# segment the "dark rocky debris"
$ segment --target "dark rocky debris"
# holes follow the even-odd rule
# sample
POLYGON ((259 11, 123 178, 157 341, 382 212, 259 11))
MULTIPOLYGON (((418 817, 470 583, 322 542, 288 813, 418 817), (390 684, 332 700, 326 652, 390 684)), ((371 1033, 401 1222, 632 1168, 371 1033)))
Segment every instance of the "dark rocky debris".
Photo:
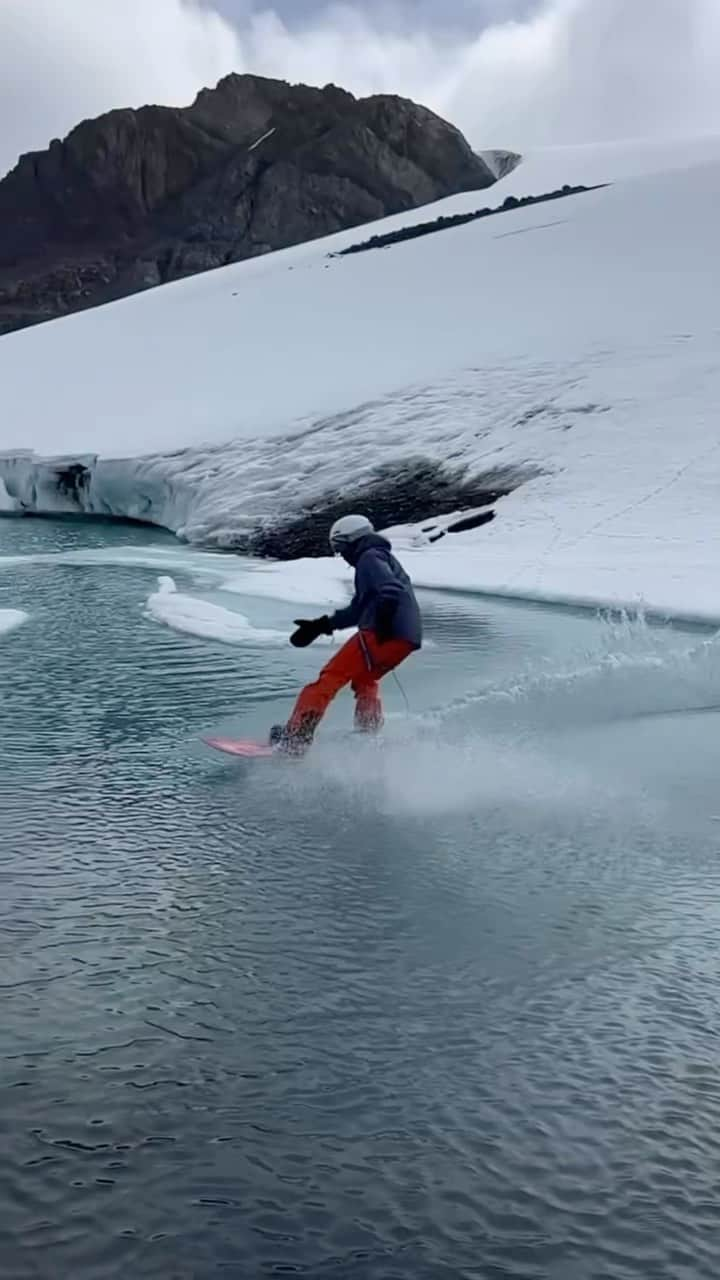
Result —
POLYGON ((538 473, 532 468, 514 468, 498 469, 480 474, 471 474, 464 468, 451 468, 427 459, 415 459, 378 468, 375 476, 354 489, 350 481, 341 493, 328 493, 310 506, 295 513, 287 521, 259 526, 242 547, 235 548, 255 555, 283 560, 304 556, 328 555, 328 530, 335 519, 354 510, 367 515, 379 529, 403 523, 415 524, 464 510, 473 510, 473 515, 454 522, 447 531, 457 532, 486 524, 494 518, 493 504, 538 473))
POLYGON ((349 247, 332 256, 341 257, 378 249, 385 249, 397 244, 461 226, 473 222, 533 205, 561 199, 599 189, 610 184, 598 184, 592 187, 566 185, 562 188, 545 194, 522 197, 508 196, 499 207, 487 207, 468 213, 440 217, 431 221, 413 224, 382 235, 377 235, 349 247))

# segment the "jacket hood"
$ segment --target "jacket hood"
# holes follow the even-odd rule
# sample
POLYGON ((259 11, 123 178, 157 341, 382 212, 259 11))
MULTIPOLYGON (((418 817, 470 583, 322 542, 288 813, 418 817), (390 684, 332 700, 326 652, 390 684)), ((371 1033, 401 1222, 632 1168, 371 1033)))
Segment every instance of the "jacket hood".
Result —
POLYGON ((369 549, 381 550, 387 553, 391 552, 391 542, 385 537, 376 533, 369 533, 353 543, 348 544, 343 553, 344 557, 352 566, 356 566, 361 556, 369 549))

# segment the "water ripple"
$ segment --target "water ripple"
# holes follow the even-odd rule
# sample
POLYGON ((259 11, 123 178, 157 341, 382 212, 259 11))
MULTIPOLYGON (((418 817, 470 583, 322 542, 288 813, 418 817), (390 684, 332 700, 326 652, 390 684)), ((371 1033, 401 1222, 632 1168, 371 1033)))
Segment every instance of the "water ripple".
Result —
MULTIPOLYGON (((315 1280, 630 1280, 715 1280, 720 1271, 716 1186, 720 1147, 717 833, 681 812, 605 788, 602 734, 594 739, 596 775, 573 796, 570 783, 578 739, 542 738, 544 791, 540 799, 524 789, 502 737, 446 755, 447 780, 418 753, 411 764, 425 792, 447 785, 451 804, 395 807, 380 783, 400 779, 395 756, 357 756, 352 767, 330 745, 309 769, 251 770, 227 766, 192 745, 211 718, 253 703, 253 672, 221 651, 153 627, 140 613, 147 583, 138 570, 85 575, 33 569, 33 644, 2 669, 5 732, 0 743, 0 986, 3 998, 0 1091, 0 1240, 5 1271, 16 1280, 88 1275, 97 1280, 299 1275, 315 1280), (452 788, 462 770, 477 787, 461 806, 452 788)), ((661 742, 676 776, 686 756, 705 760, 711 799, 717 770, 711 737, 697 717, 661 742)), ((648 731, 628 726, 631 755, 648 731)))

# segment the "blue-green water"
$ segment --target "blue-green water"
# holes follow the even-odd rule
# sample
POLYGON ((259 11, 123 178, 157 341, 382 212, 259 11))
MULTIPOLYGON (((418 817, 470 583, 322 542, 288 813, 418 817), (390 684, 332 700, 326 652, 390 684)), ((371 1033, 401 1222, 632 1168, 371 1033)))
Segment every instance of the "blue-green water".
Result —
MULTIPOLYGON (((156 576, 134 562, 150 546, 177 558, 177 582, 193 592, 188 554, 162 534, 108 524, 1 521, 0 555, 31 558, 0 563, 0 606, 27 610, 28 624, 0 639, 0 944, 3 1015, 0 1033, 0 1254, 3 1273, 15 1279, 301 1275, 346 1280, 514 1277, 523 1280, 714 1280, 720 1272, 717 1183, 720 1153, 719 798, 720 665, 710 636, 603 624, 588 616, 438 595, 425 597, 431 647, 401 672, 412 716, 395 685, 388 685, 389 731, 379 746, 344 737, 351 709, 342 701, 308 761, 245 766, 207 752, 198 741, 207 730, 259 730, 281 715, 321 654, 216 644, 175 633, 142 616, 156 576), (85 566, 43 556, 93 545, 106 559, 85 566)), ((288 624, 298 607, 233 599, 259 626, 288 624)))

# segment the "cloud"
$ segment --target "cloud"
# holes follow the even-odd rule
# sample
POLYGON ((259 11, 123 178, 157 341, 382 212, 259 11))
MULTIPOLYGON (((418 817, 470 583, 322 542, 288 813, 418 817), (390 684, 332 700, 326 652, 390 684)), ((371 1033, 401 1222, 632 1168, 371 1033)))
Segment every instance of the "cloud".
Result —
POLYGON ((242 41, 232 26, 215 12, 185 0, 0 0, 0 171, 11 165, 22 151, 45 147, 51 138, 65 135, 80 119, 120 106, 136 106, 148 101, 179 105, 191 101, 200 87, 214 82, 235 67, 242 68, 245 56, 242 41))
MULTIPOLYGON (((385 21, 378 2, 368 10, 349 3, 329 4, 289 26, 271 9, 243 0, 234 24, 195 0, 2 0, 0 11, 0 169, 12 164, 20 151, 43 146, 84 117, 117 106, 159 101, 175 105, 191 101, 198 89, 234 69, 319 84, 333 81, 358 93, 395 92, 414 97, 455 121, 477 145, 528 148, 536 145, 720 131, 720 3, 716 0, 544 0, 522 19, 496 20, 475 33, 439 28, 428 13, 415 29, 397 21, 398 0, 388 0, 385 21)), ((500 14, 500 4, 481 0, 478 15, 500 14)))

